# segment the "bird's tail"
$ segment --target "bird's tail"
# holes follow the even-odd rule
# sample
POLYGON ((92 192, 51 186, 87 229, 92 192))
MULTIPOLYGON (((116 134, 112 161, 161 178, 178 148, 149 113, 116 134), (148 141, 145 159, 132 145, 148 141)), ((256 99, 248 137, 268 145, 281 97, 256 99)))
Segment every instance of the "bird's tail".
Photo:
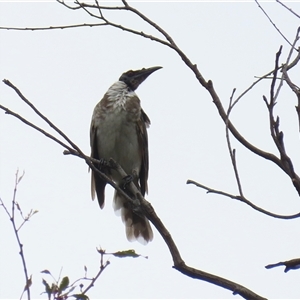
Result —
POLYGON ((149 222, 147 218, 143 216, 140 216, 132 212, 132 210, 128 208, 128 201, 121 196, 117 191, 115 191, 114 200, 114 209, 117 214, 121 214, 122 219, 126 227, 126 234, 128 241, 132 241, 136 240, 143 244, 146 244, 153 239, 153 233, 149 222))

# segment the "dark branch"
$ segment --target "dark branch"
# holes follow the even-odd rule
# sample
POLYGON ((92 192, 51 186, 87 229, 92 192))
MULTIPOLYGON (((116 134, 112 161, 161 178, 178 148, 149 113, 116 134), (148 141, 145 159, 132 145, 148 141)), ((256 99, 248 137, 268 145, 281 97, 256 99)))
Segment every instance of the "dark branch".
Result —
POLYGON ((3 206, 3 207, 7 214, 12 224, 13 229, 19 248, 19 252, 21 259, 25 278, 25 282, 23 291, 21 297, 21 299, 25 291, 27 294, 27 299, 30 300, 30 287, 32 282, 31 279, 31 275, 29 278, 28 273, 28 271, 27 264, 25 259, 24 248, 19 235, 19 231, 16 224, 15 211, 16 209, 20 211, 22 211, 21 210, 16 200, 17 190, 18 185, 24 175, 19 176, 17 170, 15 177, 15 183, 13 197, 11 203, 12 204, 11 209, 11 214, 8 210, 8 209, 0 197, 0 205, 3 206))
POLYGON ((258 6, 262 11, 268 19, 272 25, 273 25, 276 30, 284 39, 291 47, 292 45, 289 41, 280 30, 272 20, 267 13, 262 7, 257 0, 254 1, 256 2, 258 6))
MULTIPOLYGON (((256 294, 250 290, 243 286, 231 281, 221 277, 187 266, 183 260, 177 247, 169 232, 159 218, 155 212, 151 204, 143 198, 140 192, 135 185, 131 182, 129 187, 132 193, 137 196, 140 201, 140 206, 136 209, 140 209, 144 215, 148 218, 162 236, 168 247, 172 256, 174 264, 174 268, 180 272, 190 277, 208 282, 229 290, 233 292, 233 294, 238 294, 246 299, 257 299, 261 300, 266 299, 256 294)), ((123 178, 127 175, 122 168, 118 164, 115 168, 123 178)))
POLYGON ((285 270, 284 271, 285 273, 291 270, 295 270, 300 268, 300 258, 296 258, 288 261, 280 262, 274 264, 270 264, 264 267, 267 269, 269 269, 280 266, 285 266, 285 270))
POLYGON ((47 118, 27 99, 25 97, 16 86, 14 86, 11 82, 7 80, 3 80, 4 83, 15 90, 19 97, 29 106, 35 111, 35 113, 66 140, 68 141, 73 148, 70 147, 56 138, 52 135, 39 127, 35 125, 16 113, 1 105, 0 104, 0 109, 4 110, 6 113, 11 115, 17 118, 27 125, 33 128, 47 137, 51 139, 68 150, 63 153, 66 154, 71 154, 79 157, 85 160, 85 161, 90 168, 96 172, 96 174, 106 181, 109 184, 113 187, 129 201, 133 200, 117 185, 107 176, 103 173, 97 168, 95 167, 94 163, 98 164, 100 162, 93 159, 83 153, 78 146, 77 146, 57 127, 47 118))
POLYGON ((229 105, 227 112, 226 129, 226 138, 228 149, 230 156, 237 184, 240 195, 243 196, 242 187, 238 171, 237 167, 236 158, 236 153, 235 149, 232 149, 230 139, 228 125, 229 120, 229 116, 234 104, 232 103, 234 94, 236 89, 233 89, 232 96, 231 94, 229 105))
POLYGON ((269 102, 264 95, 263 98, 265 102, 269 112, 269 118, 270 130, 272 138, 280 154, 281 167, 284 172, 289 176, 293 184, 299 195, 300 195, 300 180, 299 176, 295 173, 292 161, 288 155, 285 148, 284 141, 284 136, 283 132, 279 128, 279 122, 280 120, 278 115, 275 120, 273 113, 274 107, 276 104, 276 97, 274 93, 276 80, 277 76, 277 73, 279 69, 279 60, 281 53, 282 46, 276 54, 275 63, 275 68, 273 74, 273 78, 270 89, 270 98, 269 102))
POLYGON ((243 196, 239 195, 235 195, 208 187, 192 180, 187 180, 187 184, 193 184, 207 191, 207 193, 212 193, 217 194, 233 199, 238 200, 248 205, 254 209, 264 214, 275 218, 284 219, 292 219, 299 218, 300 216, 300 212, 296 214, 290 215, 281 215, 273 213, 272 213, 257 206, 243 196))
POLYGON ((44 27, 0 27, 0 30, 7 30, 26 31, 36 31, 47 30, 62 29, 66 29, 82 27, 91 27, 104 26, 109 24, 101 23, 90 23, 92 24, 86 23, 82 23, 84 24, 65 25, 61 25, 44 27))
MULTIPOLYGON (((143 198, 140 192, 132 181, 128 186, 131 190, 133 196, 135 197, 131 198, 104 174, 95 167, 92 159, 83 154, 81 150, 72 149, 65 154, 72 154, 84 159, 89 166, 100 176, 104 179, 124 196, 129 201, 133 204, 133 210, 137 213, 143 213, 152 223, 157 229, 165 241, 169 249, 173 259, 174 264, 174 268, 186 275, 201 280, 207 281, 230 290, 234 293, 238 294, 247 299, 260 299, 258 300, 266 299, 259 296, 250 290, 238 284, 221 277, 204 272, 190 267, 185 264, 173 239, 170 234, 155 212, 151 204, 143 198)), ((23 101, 27 104, 44 120, 53 128, 63 136, 71 145, 76 145, 48 119, 35 108, 22 94, 13 84, 7 84, 16 91, 23 101)), ((111 159, 109 162, 110 167, 114 168, 122 177, 126 177, 127 175, 121 167, 121 166, 111 159)), ((9 83, 9 80, 4 83, 9 83)))
POLYGON ((77 151, 82 155, 84 155, 82 151, 80 150, 78 146, 73 143, 61 130, 57 127, 44 115, 27 99, 23 95, 17 87, 12 84, 9 80, 4 79, 3 82, 10 87, 15 90, 15 91, 19 96, 35 113, 42 119, 52 128, 60 135, 77 151))
POLYGON ((39 127, 30 122, 18 114, 12 111, 6 107, 0 105, 0 109, 4 110, 6 114, 12 115, 27 125, 40 132, 46 136, 70 151, 73 151, 73 149, 68 146, 61 141, 56 138, 52 135, 45 131, 39 127))
MULTIPOLYGON (((91 16, 102 20, 103 23, 94 25, 97 26, 108 25, 136 35, 155 41, 172 49, 179 55, 186 65, 194 74, 201 85, 208 91, 216 106, 220 115, 226 126, 226 130, 231 132, 238 141, 248 149, 261 157, 271 161, 277 165, 290 176, 290 166, 286 166, 287 158, 279 158, 254 146, 245 139, 234 126, 229 119, 229 110, 227 114, 210 80, 206 81, 198 69, 197 65, 193 64, 181 49, 177 46, 172 38, 159 26, 140 12, 131 6, 124 0, 122 0, 124 7, 110 7, 100 6, 96 0, 96 5, 92 5, 76 2, 76 7, 71 7, 62 1, 57 1, 70 9, 83 9, 91 16), (104 17, 102 10, 106 9, 121 10, 126 10, 132 12, 154 28, 166 39, 160 39, 160 38, 119 25, 109 21, 104 17), (95 9, 99 11, 99 17, 87 9, 95 9)), ((242 286, 222 278, 186 266, 170 234, 159 219, 151 205, 143 198, 137 189, 133 194, 135 195, 141 204, 137 209, 141 209, 162 235, 168 246, 172 255, 174 263, 174 268, 187 275, 196 278, 207 281, 233 291, 247 299, 264 299, 242 286)), ((235 199, 242 201, 257 210, 271 216, 285 219, 299 217, 299 214, 291 216, 282 216, 270 213, 256 206, 242 196, 234 196, 223 192, 210 189, 202 185, 197 185, 209 191, 220 194, 235 199)), ((74 149, 68 149, 70 153, 85 159, 86 163, 103 178, 105 175, 95 168, 91 159, 83 154, 78 147, 67 140, 74 149)), ((278 127, 280 123, 275 121, 274 133, 282 145, 282 137, 278 127)), ((233 164, 236 168, 235 153, 229 144, 232 157, 233 164)), ((112 167, 118 169, 118 172, 122 172, 118 165, 111 161, 112 167)), ((275 102, 274 89, 271 98, 275 102)), ((119 191, 118 187, 115 187, 112 182, 107 181, 113 186, 119 191)), ((136 187, 132 183, 130 187, 134 190, 136 187)), ((299 179, 295 176, 291 179, 296 181, 299 179)), ((236 101, 230 104, 231 110, 236 101)), ((236 170, 236 177, 238 178, 237 168, 236 170)), ((277 65, 276 72, 280 69, 277 65)), ((86 26, 86 24, 81 24, 81 26, 86 26)), ((273 80, 277 77, 274 75, 273 80)), ((195 183, 191 181, 187 183, 195 183)), ((127 194, 123 195, 127 198, 127 194)), ((130 200, 134 202, 136 199, 130 200)), ((240 193, 242 194, 241 188, 240 193)))
POLYGON ((275 1, 280 4, 288 10, 297 17, 300 18, 300 15, 299 15, 292 10, 292 9, 288 7, 282 2, 278 0, 275 1))

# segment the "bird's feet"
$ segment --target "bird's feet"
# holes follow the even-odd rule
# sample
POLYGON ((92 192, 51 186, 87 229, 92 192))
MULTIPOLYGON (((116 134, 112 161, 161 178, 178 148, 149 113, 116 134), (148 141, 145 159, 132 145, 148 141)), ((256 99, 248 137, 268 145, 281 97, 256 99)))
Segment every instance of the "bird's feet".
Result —
POLYGON ((137 178, 138 178, 138 175, 135 169, 134 171, 133 169, 132 174, 125 176, 122 180, 122 185, 124 190, 126 190, 128 185, 137 178))
POLYGON ((134 180, 134 176, 132 175, 129 175, 125 176, 122 180, 122 187, 125 191, 127 188, 128 184, 129 184, 134 180))
POLYGON ((104 159, 105 158, 100 158, 99 161, 99 166, 101 167, 105 167, 109 166, 109 164, 108 160, 104 159))

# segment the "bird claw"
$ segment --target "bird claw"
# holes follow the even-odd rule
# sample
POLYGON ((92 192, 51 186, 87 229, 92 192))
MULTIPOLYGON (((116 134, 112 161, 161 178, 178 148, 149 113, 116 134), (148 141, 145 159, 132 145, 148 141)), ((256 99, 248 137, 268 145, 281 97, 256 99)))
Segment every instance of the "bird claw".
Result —
POLYGON ((105 158, 100 158, 99 161, 99 167, 101 168, 109 166, 109 164, 108 160, 104 159, 105 158))
POLYGON ((125 190, 128 184, 129 184, 134 180, 134 176, 132 175, 128 175, 124 177, 123 180, 123 189, 125 190))

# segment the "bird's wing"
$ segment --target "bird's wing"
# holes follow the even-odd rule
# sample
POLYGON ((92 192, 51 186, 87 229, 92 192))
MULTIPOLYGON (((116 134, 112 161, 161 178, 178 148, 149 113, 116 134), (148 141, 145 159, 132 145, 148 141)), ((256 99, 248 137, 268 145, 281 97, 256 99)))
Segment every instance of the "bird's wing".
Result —
POLYGON ((142 109, 141 112, 141 116, 137 123, 137 134, 138 132, 139 145, 141 145, 142 159, 141 169, 139 175, 141 190, 142 195, 144 196, 148 189, 147 185, 148 175, 149 165, 148 144, 147 128, 150 124, 150 120, 146 114, 142 109))
MULTIPOLYGON (((95 197, 95 193, 96 191, 98 201, 101 208, 101 210, 104 206, 105 195, 104 194, 106 182, 97 175, 95 171, 92 170, 91 175, 91 194, 93 201, 95 197)), ((91 153, 91 157, 95 159, 100 159, 98 148, 97 133, 97 127, 95 123, 95 119, 93 115, 90 130, 90 139, 91 153)), ((99 165, 93 164, 96 166, 95 167, 99 168, 99 165)))

